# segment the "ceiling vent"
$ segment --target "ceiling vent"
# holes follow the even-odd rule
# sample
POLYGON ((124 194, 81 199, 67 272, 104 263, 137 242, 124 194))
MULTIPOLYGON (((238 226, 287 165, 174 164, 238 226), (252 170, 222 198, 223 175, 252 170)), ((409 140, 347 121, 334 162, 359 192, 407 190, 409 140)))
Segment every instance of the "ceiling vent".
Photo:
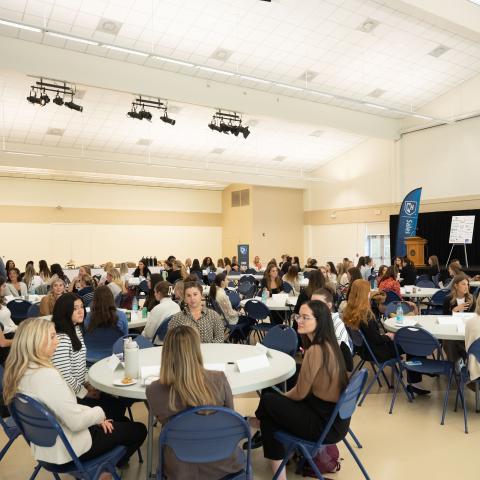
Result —
POLYGON ((356 28, 358 29, 356 30, 366 33, 370 33, 375 30, 378 26, 379 22, 373 19, 368 19, 356 28))
POLYGON ((321 137, 324 133, 325 132, 321 130, 317 130, 313 132, 310 135, 310 136, 315 137, 321 137))
POLYGON ((228 60, 230 60, 229 59, 233 53, 233 51, 221 48, 217 48, 211 55, 210 58, 214 59, 218 61, 224 62, 228 60))
POLYGON ((302 80, 308 82, 312 82, 319 74, 318 72, 307 70, 298 77, 299 80, 302 80))
POLYGON ((144 146, 150 146, 153 142, 153 140, 152 139, 142 138, 144 139, 139 139, 136 143, 137 145, 144 146))
POLYGON ((376 89, 375 89, 368 94, 368 96, 375 98, 379 98, 380 97, 386 93, 386 90, 385 90, 378 88, 376 89))
POLYGON ((117 35, 123 25, 123 23, 106 18, 101 18, 97 26, 96 31, 99 32, 112 35, 117 35))
POLYGON ((441 44, 427 54, 431 56, 437 58, 443 55, 448 51, 450 50, 450 48, 441 44))
POLYGON ((226 149, 222 148, 216 147, 218 148, 214 148, 211 152, 211 153, 216 154, 223 154, 225 150, 226 149))
POLYGON ((56 128, 48 128, 46 134, 48 135, 63 136, 63 135, 65 131, 64 129, 56 128))
POLYGON ((286 156, 280 155, 275 157, 272 160, 276 162, 281 162, 285 160, 286 158, 286 156))

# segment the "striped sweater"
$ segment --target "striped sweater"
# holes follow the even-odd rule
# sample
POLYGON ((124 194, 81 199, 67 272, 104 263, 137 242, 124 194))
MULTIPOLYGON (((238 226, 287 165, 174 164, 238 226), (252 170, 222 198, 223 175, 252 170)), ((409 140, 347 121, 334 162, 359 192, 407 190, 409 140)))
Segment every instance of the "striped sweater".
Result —
POLYGON ((63 378, 78 398, 83 398, 87 395, 87 390, 84 386, 86 379, 86 349, 82 333, 78 324, 75 328, 77 335, 83 347, 77 353, 73 349, 71 341, 68 335, 63 333, 58 334, 59 343, 52 358, 52 362, 56 369, 59 371, 63 378))

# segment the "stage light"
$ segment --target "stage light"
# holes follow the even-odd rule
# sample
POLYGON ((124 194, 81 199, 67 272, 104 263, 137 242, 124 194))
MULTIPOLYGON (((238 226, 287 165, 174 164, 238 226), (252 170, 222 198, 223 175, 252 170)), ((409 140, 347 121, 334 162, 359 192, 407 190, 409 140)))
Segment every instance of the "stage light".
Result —
POLYGON ((237 138, 241 132, 245 139, 250 135, 250 131, 248 126, 244 127, 242 124, 242 119, 240 115, 235 112, 230 112, 226 111, 218 110, 213 116, 208 126, 211 130, 220 132, 228 135, 228 134, 232 133, 237 138))
POLYGON ((46 104, 50 102, 50 99, 46 93, 44 89, 43 92, 41 96, 40 97, 40 104, 41 106, 45 106, 46 104))
POLYGON ((30 95, 26 97, 29 102, 33 104, 40 104, 40 99, 36 96, 36 92, 32 90, 30 93, 30 95))
POLYGON ((67 108, 81 112, 83 111, 83 106, 78 105, 73 102, 73 95, 72 98, 69 102, 64 102, 64 104, 67 108))
POLYGON ((169 118, 166 112, 165 113, 165 114, 159 118, 162 120, 162 121, 171 125, 175 125, 176 121, 176 120, 169 118))
POLYGON ((54 99, 53 98, 53 103, 54 103, 59 106, 62 106, 64 103, 64 99, 61 97, 60 96, 58 91, 57 93, 54 99))
POLYGON ((251 132, 249 131, 249 127, 247 126, 245 127, 244 128, 243 126, 242 133, 244 137, 244 139, 245 139, 249 136, 251 132))
POLYGON ((151 122, 152 116, 152 114, 144 109, 143 107, 142 109, 139 113, 138 111, 138 118, 141 120, 145 119, 150 122, 151 122))

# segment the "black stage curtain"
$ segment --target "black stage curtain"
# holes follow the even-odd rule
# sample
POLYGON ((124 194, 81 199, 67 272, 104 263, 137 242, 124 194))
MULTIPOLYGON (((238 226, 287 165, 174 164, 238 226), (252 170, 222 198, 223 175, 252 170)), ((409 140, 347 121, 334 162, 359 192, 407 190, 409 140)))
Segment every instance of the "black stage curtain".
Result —
MULTIPOLYGON (((429 241, 426 247, 426 262, 429 255, 437 255, 442 266, 446 263, 451 247, 449 243, 451 220, 453 216, 460 216, 475 215, 475 224, 473 236, 473 243, 467 246, 467 254, 470 267, 476 267, 480 266, 480 210, 475 210, 445 211, 419 214, 417 225, 417 235, 429 241)), ((390 245, 393 258, 395 252, 395 244, 399 215, 390 215, 390 245)), ((464 251, 463 246, 457 246, 453 248, 452 257, 460 260, 461 264, 465 265, 464 251)))

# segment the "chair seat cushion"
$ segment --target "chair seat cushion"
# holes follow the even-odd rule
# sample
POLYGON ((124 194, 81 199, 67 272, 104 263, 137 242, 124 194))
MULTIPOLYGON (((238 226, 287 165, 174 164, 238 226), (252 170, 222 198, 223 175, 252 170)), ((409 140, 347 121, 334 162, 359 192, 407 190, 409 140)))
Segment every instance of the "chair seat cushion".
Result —
POLYGON ((421 362, 421 365, 407 365, 404 360, 402 363, 407 370, 424 374, 449 374, 453 367, 453 363, 449 361, 440 360, 436 360, 421 358, 412 358, 407 361, 417 361, 421 362))
POLYGON ((276 439, 280 442, 285 445, 287 449, 293 444, 300 443, 304 446, 311 451, 315 448, 316 442, 311 442, 295 436, 283 431, 277 431, 274 435, 275 439, 276 439))

